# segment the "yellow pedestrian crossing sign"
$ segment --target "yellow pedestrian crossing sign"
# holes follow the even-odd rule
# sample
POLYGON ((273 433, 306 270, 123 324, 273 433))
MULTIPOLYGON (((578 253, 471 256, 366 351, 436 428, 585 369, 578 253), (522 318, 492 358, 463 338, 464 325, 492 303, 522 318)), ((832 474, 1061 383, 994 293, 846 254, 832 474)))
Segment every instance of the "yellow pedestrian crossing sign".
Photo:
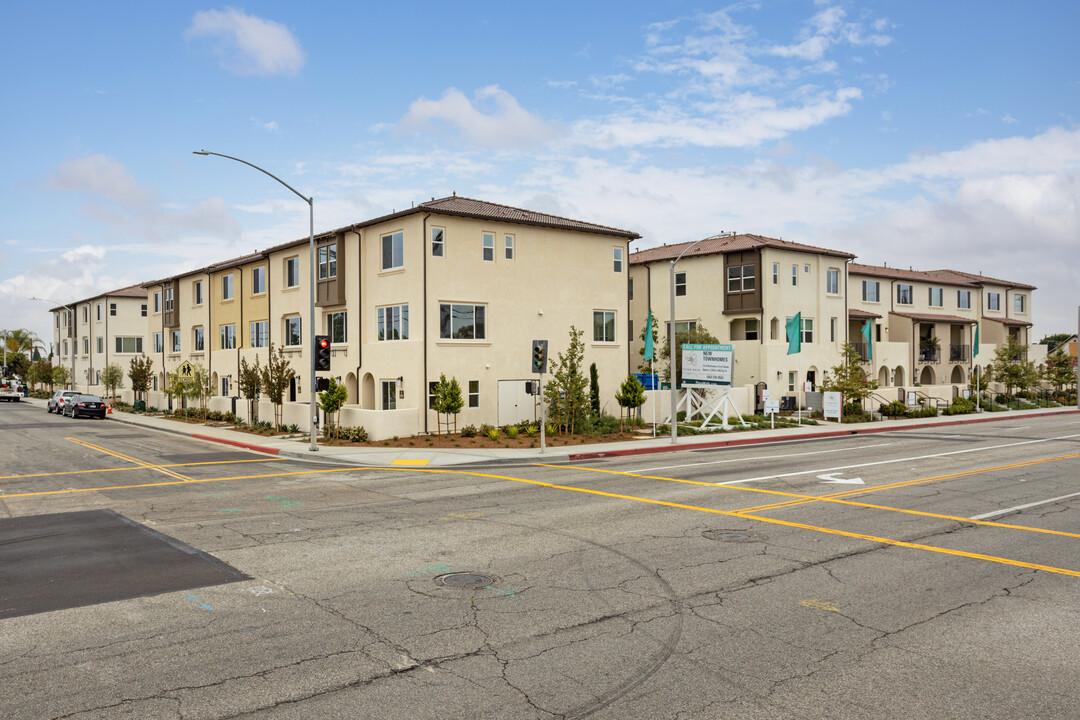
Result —
POLYGON ((180 376, 180 377, 189 379, 194 377, 194 366, 188 361, 184 361, 176 370, 176 375, 180 376))

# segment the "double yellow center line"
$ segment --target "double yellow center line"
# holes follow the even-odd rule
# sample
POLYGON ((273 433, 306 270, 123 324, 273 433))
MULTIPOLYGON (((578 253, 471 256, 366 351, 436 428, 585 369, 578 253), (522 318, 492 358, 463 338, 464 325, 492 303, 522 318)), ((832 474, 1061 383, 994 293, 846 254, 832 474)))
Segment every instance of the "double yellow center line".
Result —
POLYGON ((120 453, 74 438, 68 437, 66 440, 93 450, 130 462, 143 469, 151 469, 169 476, 187 482, 191 482, 192 478, 164 467, 150 463, 145 462, 124 454, 120 453))

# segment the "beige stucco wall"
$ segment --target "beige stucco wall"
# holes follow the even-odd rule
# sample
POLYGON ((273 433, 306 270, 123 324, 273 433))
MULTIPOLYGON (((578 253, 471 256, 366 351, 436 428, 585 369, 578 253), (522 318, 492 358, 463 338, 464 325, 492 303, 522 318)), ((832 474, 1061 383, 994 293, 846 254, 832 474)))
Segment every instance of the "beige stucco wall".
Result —
MULTIPOLYGON (((115 352, 115 337, 144 337, 144 352, 149 348, 145 339, 146 319, 141 316, 142 305, 147 303, 147 299, 104 295, 72 306, 75 311, 75 332, 72 338, 75 344, 74 369, 75 389, 92 394, 105 393, 105 387, 96 383, 98 373, 109 364, 118 364, 125 372, 125 386, 128 382, 126 375, 130 361, 136 354, 115 352), (114 302, 118 308, 116 316, 109 315, 109 307, 114 302), (102 351, 98 352, 97 343, 99 337, 103 342, 102 351), (101 305, 101 319, 97 320, 97 306, 101 305)), ((61 364, 70 369, 72 365, 72 347, 69 343, 67 352, 63 353, 63 340, 68 339, 65 321, 66 309, 54 314, 53 326, 54 364, 61 364), (56 315, 61 317, 61 328, 56 328, 56 315)))

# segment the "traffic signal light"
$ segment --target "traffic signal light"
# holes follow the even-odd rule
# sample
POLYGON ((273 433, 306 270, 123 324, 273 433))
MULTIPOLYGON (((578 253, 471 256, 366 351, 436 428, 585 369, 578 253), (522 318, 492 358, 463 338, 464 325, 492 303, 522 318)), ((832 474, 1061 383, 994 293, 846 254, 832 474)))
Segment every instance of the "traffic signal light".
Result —
POLYGON ((324 392, 329 390, 330 386, 330 379, 326 377, 316 377, 316 392, 324 392))
POLYGON ((548 340, 534 340, 532 343, 532 373, 544 374, 547 369, 548 340))
POLYGON ((317 371, 329 371, 331 354, 329 337, 324 335, 315 336, 316 368, 317 371))

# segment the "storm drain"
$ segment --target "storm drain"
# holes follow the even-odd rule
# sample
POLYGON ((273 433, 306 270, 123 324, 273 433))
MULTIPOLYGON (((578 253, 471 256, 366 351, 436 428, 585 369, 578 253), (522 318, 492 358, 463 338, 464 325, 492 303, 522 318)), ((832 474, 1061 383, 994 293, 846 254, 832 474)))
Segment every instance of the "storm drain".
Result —
POLYGON ((758 533, 734 530, 726 530, 719 529, 715 530, 709 530, 702 532, 702 537, 711 540, 723 542, 760 542, 768 539, 765 535, 758 533))
POLYGON ((444 586, 460 588, 483 588, 494 584, 494 578, 480 573, 460 572, 455 572, 442 575, 434 578, 435 582, 444 586))

